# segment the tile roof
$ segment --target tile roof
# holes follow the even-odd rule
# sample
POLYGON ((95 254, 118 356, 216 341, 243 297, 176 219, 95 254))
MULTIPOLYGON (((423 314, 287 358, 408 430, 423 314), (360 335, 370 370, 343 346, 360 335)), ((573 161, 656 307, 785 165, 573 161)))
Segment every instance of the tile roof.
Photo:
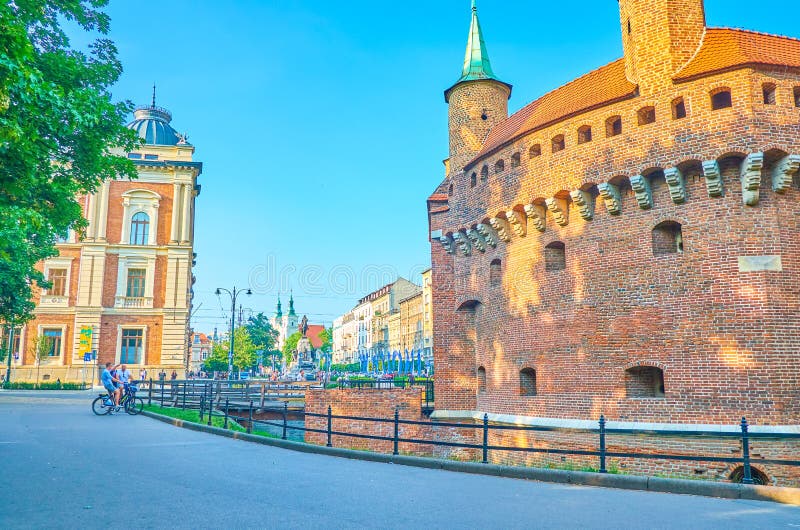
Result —
POLYGON ((306 335, 314 349, 318 349, 322 347, 322 340, 320 336, 319 336, 325 328, 324 325, 309 324, 308 327, 307 335, 306 335))
POLYGON ((676 81, 685 80, 719 71, 751 64, 773 65, 793 67, 800 67, 800 40, 792 38, 761 33, 746 30, 725 28, 707 28, 700 47, 690 61, 682 67, 674 77, 676 81))
POLYGON ((627 79, 625 73, 625 62, 622 58, 586 74, 547 94, 529 104, 492 129, 476 159, 480 158, 522 135, 544 127, 574 114, 636 95, 637 86, 627 79))

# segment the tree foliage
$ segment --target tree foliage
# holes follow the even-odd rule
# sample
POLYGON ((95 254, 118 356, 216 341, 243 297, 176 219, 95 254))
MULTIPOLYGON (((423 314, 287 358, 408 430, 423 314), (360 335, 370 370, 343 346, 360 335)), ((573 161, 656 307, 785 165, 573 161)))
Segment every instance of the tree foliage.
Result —
POLYGON ((278 336, 278 332, 271 325, 267 316, 262 313, 250 317, 244 327, 246 328, 251 338, 257 349, 263 350, 267 352, 274 350, 278 336))
POLYGON ((135 133, 123 125, 131 109, 130 102, 113 102, 110 89, 123 71, 113 42, 105 38, 96 39, 85 51, 73 49, 60 23, 66 21, 85 31, 106 35, 109 30, 109 18, 102 10, 109 0, 15 0, 0 3, 0 320, 21 322, 31 318, 33 287, 48 285, 35 264, 57 253, 54 246, 56 238, 71 229, 81 232, 86 226, 79 200, 81 195, 96 191, 103 181, 117 177, 136 178, 136 166, 121 153, 132 150, 141 143, 135 133))
POLYGON ((297 345, 302 336, 300 332, 295 332, 287 338, 283 346, 282 352, 283 354, 285 363, 288 367, 294 360, 297 347, 297 345))
POLYGON ((322 340, 322 344, 320 348, 324 353, 331 353, 333 344, 332 343, 332 327, 330 328, 326 328, 319 334, 319 338, 322 340))
MULTIPOLYGON (((245 327, 238 327, 234 332, 234 347, 233 364, 235 369, 240 370, 246 370, 252 367, 257 362, 256 347, 245 327)), ((228 355, 230 347, 230 341, 221 341, 214 344, 211 354, 207 358, 204 362, 204 369, 209 372, 218 371, 228 371, 228 355)))

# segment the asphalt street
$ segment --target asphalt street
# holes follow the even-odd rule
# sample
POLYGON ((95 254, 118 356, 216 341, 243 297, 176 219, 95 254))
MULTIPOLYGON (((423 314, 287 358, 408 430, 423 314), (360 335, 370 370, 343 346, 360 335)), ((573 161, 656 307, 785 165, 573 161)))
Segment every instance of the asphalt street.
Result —
POLYGON ((800 508, 772 503, 549 484, 358 461, 294 452, 177 428, 148 418, 123 415, 96 417, 89 407, 94 393, 46 393, 0 392, 0 528, 503 528, 772 528, 800 528, 800 508))

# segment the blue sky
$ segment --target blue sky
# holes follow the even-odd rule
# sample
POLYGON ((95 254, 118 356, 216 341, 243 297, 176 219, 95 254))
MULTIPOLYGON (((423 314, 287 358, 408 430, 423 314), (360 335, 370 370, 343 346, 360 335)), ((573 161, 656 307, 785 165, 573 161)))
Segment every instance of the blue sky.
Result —
MULTIPOLYGON (((273 312, 277 294, 293 289, 298 311, 312 321, 328 324, 363 295, 398 274, 415 281, 430 261, 425 200, 443 177, 442 161, 447 155, 447 110, 442 93, 459 76, 470 18, 470 0, 380 2, 162 0, 111 0, 112 38, 117 44, 125 69, 114 96, 141 104, 149 102, 152 82, 157 83, 157 103, 173 111, 175 129, 188 133, 204 166, 197 206, 194 328, 200 331, 224 330, 231 302, 213 295, 214 288, 252 285, 255 293, 243 303, 254 311, 273 312)), ((521 0, 479 0, 480 17, 495 73, 515 86, 509 109, 513 112, 547 91, 621 56, 617 1, 534 2, 521 0)), ((795 0, 777 0, 767 9, 755 9, 752 1, 706 0, 708 25, 737 27, 797 37, 800 6, 795 0)))

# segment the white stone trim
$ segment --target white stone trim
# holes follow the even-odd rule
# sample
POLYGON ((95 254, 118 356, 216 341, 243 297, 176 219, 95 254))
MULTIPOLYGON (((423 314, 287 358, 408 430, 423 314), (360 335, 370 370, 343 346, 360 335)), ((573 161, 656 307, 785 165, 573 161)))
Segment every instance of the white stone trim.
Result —
POLYGON ((71 281, 71 273, 73 257, 57 257, 45 260, 43 268, 43 273, 47 279, 51 269, 66 269, 67 272, 65 282, 65 293, 61 296, 56 296, 49 294, 48 289, 41 289, 40 305, 48 307, 67 307, 69 304, 71 281))
MULTIPOLYGON (((507 425, 532 426, 571 429, 598 429, 598 422, 594 420, 583 420, 579 419, 536 417, 507 414, 485 413, 483 411, 457 410, 435 410, 430 416, 432 420, 443 421, 471 421, 482 422, 485 414, 487 414, 489 423, 507 425)), ((725 433, 741 433, 740 428, 736 425, 670 423, 614 421, 610 420, 606 422, 606 429, 634 429, 656 431, 707 431, 725 433)), ((756 433, 800 433, 800 425, 750 425, 748 431, 756 433)))
POLYGON ((146 366, 147 344, 148 325, 117 325, 117 339, 115 349, 115 364, 120 364, 121 358, 121 354, 122 334, 123 330, 131 329, 132 330, 142 330, 142 349, 140 363, 136 364, 127 363, 127 367, 141 367, 146 366))
MULTIPOLYGON (((43 336, 43 331, 46 329, 60 329, 61 331, 60 351, 57 357, 48 358, 44 363, 41 363, 42 366, 53 365, 65 365, 64 359, 65 355, 66 337, 67 324, 39 324, 37 327, 37 338, 43 336)), ((34 357, 34 367, 37 363, 34 357)), ((21 350, 22 348, 22 342, 21 344, 21 350)))
POLYGON ((123 221, 120 245, 130 245, 131 225, 132 217, 137 213, 142 212, 148 215, 149 219, 148 236, 147 245, 156 245, 158 232, 158 219, 159 203, 161 196, 157 193, 153 191, 144 189, 134 189, 126 192, 122 195, 123 205, 123 221))
POLYGON ((119 254, 118 274, 117 289, 115 299, 115 307, 126 307, 149 308, 153 308, 156 255, 151 249, 142 249, 142 252, 130 251, 137 248, 135 246, 130 248, 128 252, 119 254), (137 305, 131 306, 129 302, 134 299, 128 299, 127 292, 128 270, 135 268, 144 268, 146 272, 145 277, 145 290, 143 299, 139 302, 137 298, 137 305))

